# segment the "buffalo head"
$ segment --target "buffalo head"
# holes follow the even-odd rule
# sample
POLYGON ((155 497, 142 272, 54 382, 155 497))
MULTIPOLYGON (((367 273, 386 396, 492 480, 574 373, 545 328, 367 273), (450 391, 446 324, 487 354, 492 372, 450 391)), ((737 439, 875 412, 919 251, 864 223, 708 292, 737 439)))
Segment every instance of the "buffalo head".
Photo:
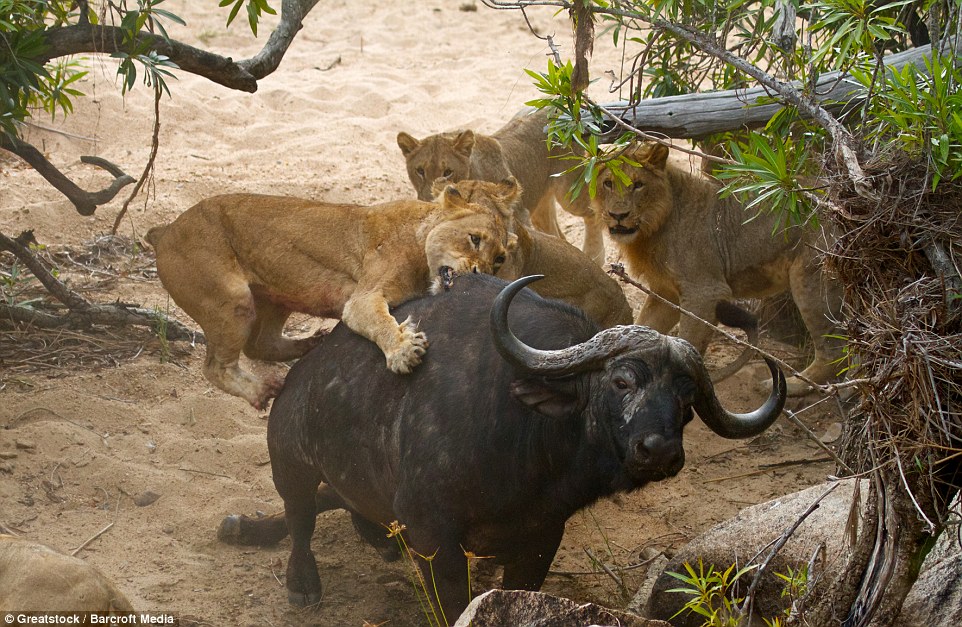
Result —
POLYGON ((773 389, 765 403, 755 411, 743 414, 730 412, 721 406, 700 355, 689 342, 640 326, 619 326, 601 331, 589 340, 561 350, 541 350, 530 347, 521 342, 508 327, 507 314, 512 298, 526 285, 542 277, 528 276, 517 280, 504 289, 491 309, 491 326, 497 350, 522 376, 512 384, 512 395, 544 415, 561 417, 580 412, 589 423, 588 428, 610 443, 622 465, 621 472, 615 473, 617 489, 675 476, 684 464, 682 430, 696 412, 710 429, 725 438, 744 438, 758 435, 772 424, 780 414, 786 398, 785 378, 774 363, 766 359, 773 378, 773 389))

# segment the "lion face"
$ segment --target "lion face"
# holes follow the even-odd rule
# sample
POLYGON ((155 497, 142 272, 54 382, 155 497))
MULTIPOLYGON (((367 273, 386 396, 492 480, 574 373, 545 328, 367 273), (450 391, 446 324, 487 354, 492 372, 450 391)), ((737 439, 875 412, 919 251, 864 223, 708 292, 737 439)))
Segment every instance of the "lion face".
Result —
POLYGON ((419 140, 404 132, 398 133, 397 142, 405 158, 409 178, 417 191, 419 200, 429 201, 433 199, 433 187, 437 181, 459 182, 469 177, 471 157, 475 141, 474 133, 469 130, 464 131, 438 134, 419 140))
POLYGON ((452 212, 451 217, 432 228, 426 239, 425 250, 427 259, 433 278, 431 292, 436 293, 450 288, 456 274, 473 273, 495 274, 505 262, 508 256, 517 247, 517 236, 509 232, 506 221, 500 213, 477 204, 467 202, 454 186, 448 186, 438 200, 446 210, 452 212))
POLYGON ((615 175, 610 169, 605 168, 598 174, 598 185, 594 205, 599 216, 604 219, 612 239, 622 244, 649 237, 661 227, 672 208, 672 195, 666 172, 668 148, 660 144, 646 143, 627 149, 624 154, 628 160, 637 164, 624 163, 621 168, 627 180, 615 175))

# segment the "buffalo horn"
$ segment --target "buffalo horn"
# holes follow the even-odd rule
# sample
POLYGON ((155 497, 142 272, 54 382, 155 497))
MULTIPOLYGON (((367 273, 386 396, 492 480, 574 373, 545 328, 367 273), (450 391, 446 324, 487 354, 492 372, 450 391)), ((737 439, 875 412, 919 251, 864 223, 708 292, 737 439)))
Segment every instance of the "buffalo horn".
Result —
POLYGON ((696 383, 698 391, 693 407, 706 425, 717 434, 725 438, 736 439, 756 436, 769 427, 780 415, 786 399, 786 382, 783 374, 772 360, 765 358, 773 379, 773 388, 763 405, 754 411, 742 414, 730 412, 723 407, 718 399, 709 374, 700 355, 690 344, 677 338, 671 338, 675 344, 675 352, 696 383))
POLYGON ((507 316, 510 303, 516 294, 528 284, 541 279, 544 275, 534 275, 519 278, 504 288, 495 300, 491 312, 491 328, 496 348, 505 360, 521 370, 544 376, 563 376, 599 367, 607 360, 624 352, 662 341, 662 335, 646 327, 634 326, 621 326, 603 330, 585 342, 568 348, 556 350, 542 350, 533 348, 520 341, 509 328, 507 316))

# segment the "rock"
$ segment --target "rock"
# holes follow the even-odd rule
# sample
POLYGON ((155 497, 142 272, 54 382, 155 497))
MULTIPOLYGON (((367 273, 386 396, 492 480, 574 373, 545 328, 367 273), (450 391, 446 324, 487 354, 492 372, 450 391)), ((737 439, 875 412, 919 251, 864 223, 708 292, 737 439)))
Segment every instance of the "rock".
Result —
MULTIPOLYGON (((824 543, 824 569, 831 571, 841 566, 846 550, 845 528, 852 502, 856 480, 849 479, 816 486, 781 498, 744 509, 734 518, 721 523, 695 539, 677 553, 656 580, 644 615, 666 621, 677 613, 690 598, 686 594, 667 592, 673 588, 683 587, 681 582, 665 573, 670 572, 685 573, 684 562, 691 564, 697 569, 700 558, 706 567, 713 565, 719 570, 724 570, 734 563, 742 567, 750 563, 761 563, 767 555, 770 543, 777 541, 831 485, 838 484, 837 488, 820 502, 820 506, 803 521, 771 563, 756 592, 755 615, 770 619, 781 616, 792 600, 781 597, 786 582, 776 577, 776 573, 786 574, 809 562, 816 550, 824 543)), ((675 627, 699 627, 704 619, 686 611, 670 621, 675 627)), ((752 573, 744 577, 744 591, 751 582, 752 573)), ((866 492, 862 490, 863 503, 866 492)))
POLYGON ((133 503, 139 507, 143 507, 151 505, 159 499, 161 495, 148 490, 141 494, 133 498, 133 503))
POLYGON ((629 627, 669 627, 667 623, 645 619, 638 616, 604 608, 593 604, 578 604, 571 600, 537 592, 502 590, 492 590, 473 599, 453 627, 503 627, 509 625, 513 627, 569 627, 573 625, 591 625, 629 627))
POLYGON ((0 459, 5 460, 16 459, 19 455, 14 451, 0 451, 0 459))
MULTIPOLYGON (((123 594, 96 568, 80 559, 62 554, 46 546, 22 538, 0 534, 0 609, 39 612, 133 612, 133 608, 123 594)), ((8 613, 8 620, 14 616, 8 613)))
POLYGON ((21 440, 17 439, 19 440, 15 440, 15 448, 23 450, 32 450, 36 448, 36 443, 32 441, 28 440, 21 440))
POLYGON ((951 527, 942 533, 935 546, 924 561, 919 577, 907 595, 897 622, 900 627, 957 627, 962 624, 962 551, 957 529, 951 527))

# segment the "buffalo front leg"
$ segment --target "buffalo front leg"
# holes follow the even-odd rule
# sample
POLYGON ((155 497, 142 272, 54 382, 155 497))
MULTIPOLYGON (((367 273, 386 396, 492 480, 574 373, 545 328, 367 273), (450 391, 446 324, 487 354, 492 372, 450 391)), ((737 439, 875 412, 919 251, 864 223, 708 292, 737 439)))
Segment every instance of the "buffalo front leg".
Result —
POLYGON ((502 587, 507 590, 520 590, 537 591, 542 586, 561 541, 564 531, 564 523, 547 526, 539 538, 530 538, 524 545, 523 549, 509 562, 505 564, 503 576, 502 587))

